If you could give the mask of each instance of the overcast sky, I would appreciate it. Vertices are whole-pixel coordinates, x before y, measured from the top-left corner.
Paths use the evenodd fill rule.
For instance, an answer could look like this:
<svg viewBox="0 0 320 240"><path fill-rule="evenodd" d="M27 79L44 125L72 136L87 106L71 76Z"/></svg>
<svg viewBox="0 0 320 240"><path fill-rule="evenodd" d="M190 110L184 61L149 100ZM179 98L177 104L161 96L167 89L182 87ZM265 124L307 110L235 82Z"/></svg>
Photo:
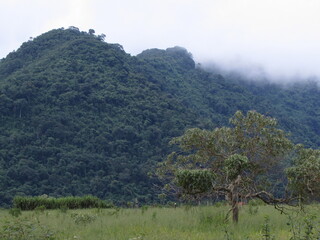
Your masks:
<svg viewBox="0 0 320 240"><path fill-rule="evenodd" d="M277 76L282 75L292 77L299 75L303 77L314 75L320 76L320 0L0 0L0 24L2 32L0 36L0 58L4 57L10 52L17 49L24 41L55 28L75 26L84 32L91 28L98 34L105 33L107 42L122 44L127 53L134 55L148 48L159 48L163 49L175 46L182 46L192 53L196 61L201 63L212 61L234 68L253 66L262 67L267 73Z"/></svg>

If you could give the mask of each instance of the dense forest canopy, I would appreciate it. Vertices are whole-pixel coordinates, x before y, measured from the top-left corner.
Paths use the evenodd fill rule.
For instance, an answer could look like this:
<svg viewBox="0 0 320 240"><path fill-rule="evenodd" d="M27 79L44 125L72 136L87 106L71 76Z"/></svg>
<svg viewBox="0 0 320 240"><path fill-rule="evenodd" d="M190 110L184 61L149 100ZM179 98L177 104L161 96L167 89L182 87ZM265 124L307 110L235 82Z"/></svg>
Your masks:
<svg viewBox="0 0 320 240"><path fill-rule="evenodd" d="M187 129L193 127L208 129L228 124L228 119L238 110L246 111L253 110L277 118L281 128L291 133L292 141L312 147L319 147L320 119L319 89L316 83L297 84L287 88L283 88L273 84L258 85L239 81L206 71L197 66L191 55L186 49L179 47L169 48L165 50L149 49L136 56L131 56L124 51L121 45L107 43L108 37L104 35L95 35L92 29L88 32L80 32L75 26L67 29L59 29L53 30L22 44L20 48L0 61L0 174L1 182L0 203L4 206L10 204L13 197L17 195L37 195L62 196L91 194L123 205L128 201L137 201L141 203L150 203L158 201L157 194L161 189L156 187L158 180L150 176L156 166L173 148L167 144L171 139L180 135Z"/></svg>

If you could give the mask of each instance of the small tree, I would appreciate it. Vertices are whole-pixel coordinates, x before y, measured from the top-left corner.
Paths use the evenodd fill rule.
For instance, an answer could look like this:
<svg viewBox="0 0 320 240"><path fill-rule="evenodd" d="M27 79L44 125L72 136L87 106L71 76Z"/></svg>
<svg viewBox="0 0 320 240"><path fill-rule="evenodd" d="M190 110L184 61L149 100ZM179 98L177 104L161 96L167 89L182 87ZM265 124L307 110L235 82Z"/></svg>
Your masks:
<svg viewBox="0 0 320 240"><path fill-rule="evenodd" d="M286 171L289 181L289 187L295 194L300 196L304 198L304 200L309 199L316 199L319 197L320 191L320 150L309 149L305 149L302 145L297 145L297 155L293 162L292 167L287 168Z"/></svg>
<svg viewBox="0 0 320 240"><path fill-rule="evenodd" d="M211 195L222 196L230 203L234 222L238 222L239 211L238 203L254 198L258 198L268 204L277 204L290 203L295 197L289 196L276 197L275 192L271 187L271 181L279 170L284 170L283 163L288 157L289 153L294 152L295 146L287 137L284 131L276 128L277 123L274 118L267 117L254 111L249 111L245 117L239 110L230 120L232 127L225 127L217 128L211 131L196 128L187 130L185 134L172 140L170 144L177 144L182 151L171 153L158 170L159 176L170 178L172 185L177 187L181 195L188 196L192 196L199 197ZM279 177L285 174L278 174Z"/></svg>
<svg viewBox="0 0 320 240"><path fill-rule="evenodd" d="M95 34L95 30L93 29L89 29L88 32L90 35L94 35Z"/></svg>

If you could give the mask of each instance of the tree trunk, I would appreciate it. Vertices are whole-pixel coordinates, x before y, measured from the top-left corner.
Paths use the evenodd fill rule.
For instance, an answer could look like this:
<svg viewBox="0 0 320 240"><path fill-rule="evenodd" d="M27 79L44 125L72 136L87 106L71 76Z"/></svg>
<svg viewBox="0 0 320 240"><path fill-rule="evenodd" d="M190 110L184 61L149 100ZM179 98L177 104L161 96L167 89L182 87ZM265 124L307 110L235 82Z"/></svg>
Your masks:
<svg viewBox="0 0 320 240"><path fill-rule="evenodd" d="M238 223L239 217L239 195L238 188L241 181L241 177L239 174L238 176L234 182L230 185L230 199L232 207L232 218L234 223Z"/></svg>
<svg viewBox="0 0 320 240"><path fill-rule="evenodd" d="M239 217L239 210L238 201L233 201L232 206L232 218L234 223L238 223Z"/></svg>
<svg viewBox="0 0 320 240"><path fill-rule="evenodd" d="M227 194L226 197L226 201L227 199L231 207L227 215L228 216L232 211L232 219L234 223L238 223L239 217L239 206L238 201L239 203L238 194L232 190L234 190L234 188L231 188L232 191Z"/></svg>

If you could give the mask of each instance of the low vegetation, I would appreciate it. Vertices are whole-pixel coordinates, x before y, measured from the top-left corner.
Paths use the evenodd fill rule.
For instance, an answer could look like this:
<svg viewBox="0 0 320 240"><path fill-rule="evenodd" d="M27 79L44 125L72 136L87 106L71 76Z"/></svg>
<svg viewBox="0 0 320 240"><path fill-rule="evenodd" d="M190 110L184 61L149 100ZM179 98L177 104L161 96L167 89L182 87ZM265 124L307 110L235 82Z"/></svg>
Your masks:
<svg viewBox="0 0 320 240"><path fill-rule="evenodd" d="M237 225L225 218L228 207L221 203L211 206L181 206L174 208L145 206L140 208L132 208L124 209L120 208L104 209L66 210L23 211L18 216L9 214L9 210L2 210L0 216L0 239L9 240L19 240L70 239L102 240L106 239L119 240L198 240L206 240L210 239L225 240L300 240L304 239L313 240L319 239L320 230L319 225L320 217L314 214L320 210L320 205L307 206L303 211L296 209L287 209L287 214L282 214L271 206L265 205L255 202L250 202L240 208L241 216Z"/></svg>
<svg viewBox="0 0 320 240"><path fill-rule="evenodd" d="M99 208L109 208L113 206L111 203L108 203L96 197L87 195L89 196L77 197L72 196L68 197L56 198L44 196L28 197L17 196L13 200L13 204L14 208L17 208L23 210L48 209L61 209L65 208L70 209L76 209Z"/></svg>

